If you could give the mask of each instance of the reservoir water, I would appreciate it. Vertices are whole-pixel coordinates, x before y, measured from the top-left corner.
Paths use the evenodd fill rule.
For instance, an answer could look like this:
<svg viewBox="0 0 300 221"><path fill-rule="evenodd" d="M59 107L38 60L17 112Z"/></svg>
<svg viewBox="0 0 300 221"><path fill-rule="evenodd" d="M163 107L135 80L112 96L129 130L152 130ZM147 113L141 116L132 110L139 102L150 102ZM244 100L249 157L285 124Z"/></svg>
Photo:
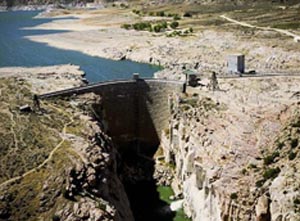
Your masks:
<svg viewBox="0 0 300 221"><path fill-rule="evenodd" d="M24 30L24 28L32 27L60 18L33 18L40 12L34 11L20 11L16 12L0 12L0 67L19 66L27 67L42 66L65 64L72 64L79 65L86 74L86 78L91 82L119 79L131 78L133 73L139 73L143 77L152 77L154 72L158 71L160 68L147 64L139 63L126 60L122 61L116 61L87 55L76 51L59 49L45 45L47 44L33 42L25 38L26 36L50 34L65 32L60 30ZM70 17L66 19L77 19Z"/></svg>

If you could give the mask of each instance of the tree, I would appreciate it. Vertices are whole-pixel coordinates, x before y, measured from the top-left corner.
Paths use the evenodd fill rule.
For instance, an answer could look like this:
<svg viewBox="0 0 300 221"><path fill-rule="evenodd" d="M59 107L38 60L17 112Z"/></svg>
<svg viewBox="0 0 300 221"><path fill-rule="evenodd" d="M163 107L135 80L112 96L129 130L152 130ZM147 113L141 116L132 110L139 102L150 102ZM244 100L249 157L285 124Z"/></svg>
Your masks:
<svg viewBox="0 0 300 221"><path fill-rule="evenodd" d="M170 25L170 26L172 29L176 29L179 25L180 24L176 21L173 21Z"/></svg>

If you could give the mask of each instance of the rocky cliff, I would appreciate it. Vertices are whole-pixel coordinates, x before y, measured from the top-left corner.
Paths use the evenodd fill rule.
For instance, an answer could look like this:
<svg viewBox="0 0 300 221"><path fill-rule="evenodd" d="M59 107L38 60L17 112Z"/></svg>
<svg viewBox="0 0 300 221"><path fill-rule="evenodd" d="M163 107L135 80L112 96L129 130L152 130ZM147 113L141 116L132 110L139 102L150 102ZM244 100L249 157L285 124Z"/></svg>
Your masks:
<svg viewBox="0 0 300 221"><path fill-rule="evenodd" d="M170 122L169 128L165 130L161 145L165 161L174 168L172 186L178 196L183 198L185 211L196 221L221 221L232 220L281 221L286 220L295 221L300 219L299 206L299 168L300 153L299 142L299 121L300 117L299 110L298 91L299 77L285 78L249 79L227 79L221 80L221 91L210 92L203 88L199 90L189 89L187 96L173 98L172 107L173 116Z"/></svg>
<svg viewBox="0 0 300 221"><path fill-rule="evenodd" d="M121 162L121 158L111 139L103 132L102 123L93 107L103 102L98 95L90 94L45 100L36 105L32 102L32 93L55 87L58 82L68 85L81 83L78 76L67 72L57 75L51 71L46 79L42 73L34 75L18 71L18 75L0 79L1 92L0 131L1 146L0 189L0 220L88 220L115 220L134 221L133 212L143 219L146 214L142 211L132 211L128 197L137 197L136 190L140 188L138 196L148 210L150 205L145 197L145 189L152 195L156 193L154 177L161 184L172 186L176 194L175 198L183 200L184 210L194 221L226 221L230 220L261 221L298 221L300 217L300 179L299 175L300 155L300 101L300 80L299 76L224 78L219 80L219 91L209 91L205 86L208 82L203 78L197 88L187 88L187 93L182 95L177 94L169 95L168 105L163 103L171 112L168 127L164 129L161 138L161 148L156 154L160 166L154 166L152 159L133 146L127 154L127 161ZM146 189L134 184L150 179L153 192L149 191L149 184ZM153 216L153 210L149 210L147 216ZM127 190L123 186L127 182ZM132 194L128 194L128 188Z"/></svg>
<svg viewBox="0 0 300 221"><path fill-rule="evenodd" d="M117 160L118 154L110 138L103 132L99 123L95 120L91 108L93 104L101 102L98 95L88 94L71 100L65 99L59 99L44 101L40 101L40 105L34 105L32 98L33 91L41 91L61 86L62 82L67 85L82 83L76 75L67 72L56 74L52 72L55 68L48 73L29 74L26 70L14 70L18 74L7 73L8 78L0 78L1 92L1 133L0 204L0 220L73 220L133 220L129 202L122 184L117 174ZM39 71L45 71L45 67Z"/></svg>

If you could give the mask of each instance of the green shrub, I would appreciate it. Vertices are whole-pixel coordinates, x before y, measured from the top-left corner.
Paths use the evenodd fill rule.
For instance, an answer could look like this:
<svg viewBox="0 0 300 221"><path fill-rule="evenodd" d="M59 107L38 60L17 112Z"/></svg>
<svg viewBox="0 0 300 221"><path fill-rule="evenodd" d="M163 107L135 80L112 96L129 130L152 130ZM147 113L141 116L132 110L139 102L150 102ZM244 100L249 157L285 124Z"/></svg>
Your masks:
<svg viewBox="0 0 300 221"><path fill-rule="evenodd" d="M294 203L295 205L299 205L300 203L300 199L299 198L295 198L297 199L294 199Z"/></svg>
<svg viewBox="0 0 300 221"><path fill-rule="evenodd" d="M151 28L151 23L147 22L139 22L141 23L136 23L132 25L134 29L139 31L148 30Z"/></svg>
<svg viewBox="0 0 300 221"><path fill-rule="evenodd" d="M238 197L237 193L231 193L230 198L233 200L237 199Z"/></svg>
<svg viewBox="0 0 300 221"><path fill-rule="evenodd" d="M265 180L277 177L277 176L280 172L281 171L279 167L275 167L277 168L269 168L264 171L263 176Z"/></svg>
<svg viewBox="0 0 300 221"><path fill-rule="evenodd" d="M295 121L297 122L292 123L292 127L300 127L300 120Z"/></svg>
<svg viewBox="0 0 300 221"><path fill-rule="evenodd" d="M153 28L154 32L160 32L162 30L162 26L159 24L155 25Z"/></svg>
<svg viewBox="0 0 300 221"><path fill-rule="evenodd" d="M192 32L194 31L192 27L190 27L189 30L190 33L194 33Z"/></svg>
<svg viewBox="0 0 300 221"><path fill-rule="evenodd" d="M188 105L183 105L182 108L184 111L187 111L191 109L192 108Z"/></svg>
<svg viewBox="0 0 300 221"><path fill-rule="evenodd" d="M170 134L170 129L168 128L167 127L164 131L167 136Z"/></svg>
<svg viewBox="0 0 300 221"><path fill-rule="evenodd" d="M281 150L283 147L284 145L285 144L279 141L277 143L277 148Z"/></svg>
<svg viewBox="0 0 300 221"><path fill-rule="evenodd" d="M161 24L162 28L164 29L168 28L166 27L168 26L166 21L163 21Z"/></svg>
<svg viewBox="0 0 300 221"><path fill-rule="evenodd" d="M258 166L252 163L248 166L248 167L252 169L258 168L256 167Z"/></svg>
<svg viewBox="0 0 300 221"><path fill-rule="evenodd" d="M106 207L107 207L104 203L98 202L98 203L97 207L103 211L106 211Z"/></svg>
<svg viewBox="0 0 300 221"><path fill-rule="evenodd" d="M192 14L189 12L185 12L183 15L183 17L192 17Z"/></svg>
<svg viewBox="0 0 300 221"><path fill-rule="evenodd" d="M131 11L135 14L139 15L140 13L140 11L136 9L134 9Z"/></svg>
<svg viewBox="0 0 300 221"><path fill-rule="evenodd" d="M296 158L297 154L296 152L290 151L290 152L288 156L289 161L290 160L294 160Z"/></svg>
<svg viewBox="0 0 300 221"><path fill-rule="evenodd" d="M275 158L279 156L280 155L278 151L273 152L271 155L269 155L264 158L264 165L269 165L275 162Z"/></svg>
<svg viewBox="0 0 300 221"><path fill-rule="evenodd" d="M149 16L154 16L154 12L149 12Z"/></svg>
<svg viewBox="0 0 300 221"><path fill-rule="evenodd" d="M174 20L180 20L181 18L178 14L174 14L173 17Z"/></svg>
<svg viewBox="0 0 300 221"><path fill-rule="evenodd" d="M60 221L60 217L57 215L53 215L52 217L52 221Z"/></svg>
<svg viewBox="0 0 300 221"><path fill-rule="evenodd" d="M291 148L294 148L298 146L298 139L296 138L294 139L292 139L291 144Z"/></svg>
<svg viewBox="0 0 300 221"><path fill-rule="evenodd" d="M192 106L192 107L196 107L198 104L198 99L188 99L183 102Z"/></svg>
<svg viewBox="0 0 300 221"><path fill-rule="evenodd" d="M128 5L127 5L123 3L121 3L120 6L122 8L128 8Z"/></svg>
<svg viewBox="0 0 300 221"><path fill-rule="evenodd" d="M172 29L176 29L179 25L180 24L176 21L173 21L170 25L170 26Z"/></svg>
<svg viewBox="0 0 300 221"><path fill-rule="evenodd" d="M156 12L156 16L163 17L165 16L165 12L163 11L158 11L160 12Z"/></svg>
<svg viewBox="0 0 300 221"><path fill-rule="evenodd" d="M132 25L130 24L123 24L122 23L121 28L123 28L127 30L131 29L132 27Z"/></svg>
<svg viewBox="0 0 300 221"><path fill-rule="evenodd" d="M265 182L265 180L263 179L259 180L256 182L256 187L258 187L258 188L263 186L263 185Z"/></svg>

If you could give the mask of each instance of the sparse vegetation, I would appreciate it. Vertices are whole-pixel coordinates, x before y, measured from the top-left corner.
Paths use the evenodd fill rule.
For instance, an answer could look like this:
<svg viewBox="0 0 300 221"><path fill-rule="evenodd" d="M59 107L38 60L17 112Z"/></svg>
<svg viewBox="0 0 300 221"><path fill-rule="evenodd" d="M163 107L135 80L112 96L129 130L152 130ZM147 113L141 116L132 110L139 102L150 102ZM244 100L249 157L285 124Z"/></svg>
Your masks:
<svg viewBox="0 0 300 221"><path fill-rule="evenodd" d="M140 31L149 30L151 29L151 23L147 22L139 22L141 23L136 23L132 25L133 29Z"/></svg>
<svg viewBox="0 0 300 221"><path fill-rule="evenodd" d="M182 18L177 14L175 14L171 17L173 17L173 20L177 21L175 20L180 20Z"/></svg>
<svg viewBox="0 0 300 221"><path fill-rule="evenodd" d="M279 141L277 141L277 147L280 151L284 146L284 143Z"/></svg>
<svg viewBox="0 0 300 221"><path fill-rule="evenodd" d="M281 171L279 167L275 167L277 168L268 168L264 171L263 176L265 180L276 178L277 176L280 172Z"/></svg>
<svg viewBox="0 0 300 221"><path fill-rule="evenodd" d="M6 185L5 194L10 194L9 198L3 199L9 202L10 216L10 220L28 220L28 217L33 220L38 219L40 207L47 212L49 219L55 220L59 220L59 216L54 213L56 207L68 203L63 197L62 189L66 170L72 166L75 159L79 158L74 152L70 151L71 144L67 141L62 141L61 133L65 130L69 133L73 133L79 135L84 125L81 124L79 118L74 118L73 124L71 124L69 129L67 125L71 122L71 114L66 110L69 106L67 101L63 100L54 100L43 101L42 106L45 112L42 115L37 112L21 113L18 108L25 103L32 105L32 96L30 92L30 87L27 83L18 81L14 78L6 79L2 78L0 82L2 93L0 105L1 105L0 118L4 118L0 122L0 141L7 138L6 142L1 142L1 157L0 178L1 184L5 181L17 176L22 175L22 179L17 179L13 182ZM41 196L41 190L46 182L49 189L43 191L43 201L40 200ZM48 158L50 153L55 147L58 147L48 162L42 164ZM11 104L9 106L5 105L7 101ZM2 154L4 150L7 154ZM29 171L26 175L23 174Z"/></svg>
<svg viewBox="0 0 300 221"><path fill-rule="evenodd" d="M168 128L167 127L164 131L167 136L169 136L170 132L170 129Z"/></svg>
<svg viewBox="0 0 300 221"><path fill-rule="evenodd" d="M252 163L251 164L250 163L248 167L252 169L256 169L257 167L257 165Z"/></svg>
<svg viewBox="0 0 300 221"><path fill-rule="evenodd" d="M183 15L183 17L192 17L192 14L189 12L185 12Z"/></svg>
<svg viewBox="0 0 300 221"><path fill-rule="evenodd" d="M57 215L53 215L52 217L52 221L60 221L60 217Z"/></svg>
<svg viewBox="0 0 300 221"><path fill-rule="evenodd" d="M139 10L135 9L134 9L131 11L135 14L140 15L141 13Z"/></svg>
<svg viewBox="0 0 300 221"><path fill-rule="evenodd" d="M173 21L170 25L170 26L172 29L176 29L179 25L180 24L176 21Z"/></svg>
<svg viewBox="0 0 300 221"><path fill-rule="evenodd" d="M256 187L258 188L262 187L265 182L265 180L263 179L256 181Z"/></svg>
<svg viewBox="0 0 300 221"><path fill-rule="evenodd" d="M290 152L288 156L289 161L290 160L294 160L296 158L297 154L296 152L290 151Z"/></svg>
<svg viewBox="0 0 300 221"><path fill-rule="evenodd" d="M296 148L298 145L298 140L299 139L295 138L291 140L291 148Z"/></svg>
<svg viewBox="0 0 300 221"><path fill-rule="evenodd" d="M163 17L165 16L165 12L163 11L158 11L157 13L156 11L156 16Z"/></svg>
<svg viewBox="0 0 300 221"><path fill-rule="evenodd" d="M265 157L264 156L263 162L264 160L264 165L269 165L275 162L275 159L280 156L280 153L277 151L276 151L271 154Z"/></svg>
<svg viewBox="0 0 300 221"><path fill-rule="evenodd" d="M232 200L236 200L238 197L237 193L231 193L230 197Z"/></svg>
<svg viewBox="0 0 300 221"><path fill-rule="evenodd" d="M160 32L165 31L168 27L168 23L164 21L162 22L155 23L145 22L140 22L132 24L122 24L121 27L122 28L129 30L129 29L133 29L139 31L147 31L152 32L152 31L156 32Z"/></svg>
<svg viewBox="0 0 300 221"><path fill-rule="evenodd" d="M132 27L132 25L130 24L123 24L122 23L121 28L123 28L127 30L131 29Z"/></svg>

